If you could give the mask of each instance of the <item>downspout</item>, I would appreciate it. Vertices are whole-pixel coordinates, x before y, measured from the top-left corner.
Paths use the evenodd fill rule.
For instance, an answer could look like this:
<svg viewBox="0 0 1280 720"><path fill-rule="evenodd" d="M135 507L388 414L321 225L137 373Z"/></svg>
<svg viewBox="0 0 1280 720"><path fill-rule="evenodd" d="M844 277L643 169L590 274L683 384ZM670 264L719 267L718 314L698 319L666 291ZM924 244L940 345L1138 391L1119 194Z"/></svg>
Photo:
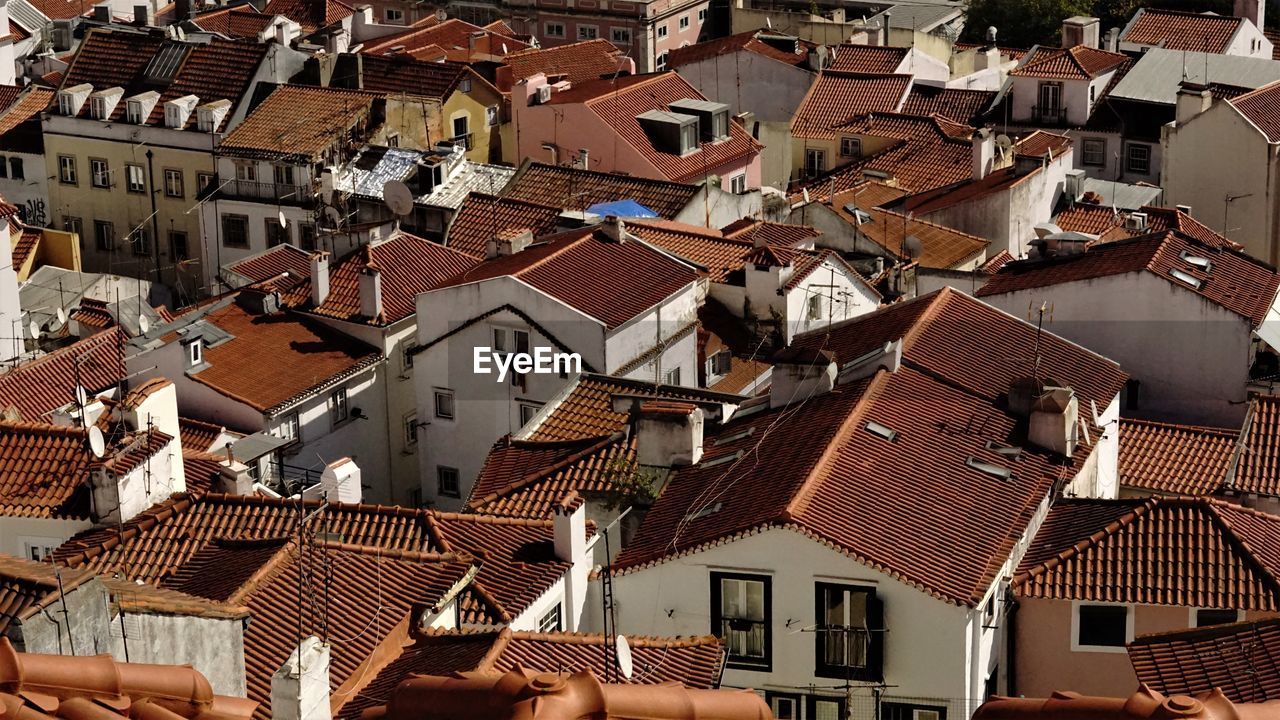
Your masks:
<svg viewBox="0 0 1280 720"><path fill-rule="evenodd" d="M157 202L156 197L157 187L155 182L153 164L153 150L149 148L146 152L151 213L152 236L153 242L153 260L155 264L156 281L163 284L160 259L160 240L158 230ZM176 279L177 267L175 262L175 285L179 284Z"/></svg>
<svg viewBox="0 0 1280 720"><path fill-rule="evenodd" d="M1017 628L1016 619L1019 606L1011 586L1005 588L1006 611L1005 616L1005 635L1006 649L1005 653L1006 661L1006 686L1004 694L1011 697L1017 697Z"/></svg>

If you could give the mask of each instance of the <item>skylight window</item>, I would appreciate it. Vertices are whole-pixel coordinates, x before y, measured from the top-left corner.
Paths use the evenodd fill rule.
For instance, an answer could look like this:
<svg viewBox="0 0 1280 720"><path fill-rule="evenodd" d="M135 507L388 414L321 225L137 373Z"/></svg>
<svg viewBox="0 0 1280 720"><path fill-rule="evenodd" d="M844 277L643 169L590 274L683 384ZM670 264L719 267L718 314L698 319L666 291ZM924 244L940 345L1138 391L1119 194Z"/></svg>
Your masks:
<svg viewBox="0 0 1280 720"><path fill-rule="evenodd" d="M891 442L895 442L898 436L897 431L889 427L874 421L868 421L865 426L866 431Z"/></svg>
<svg viewBox="0 0 1280 720"><path fill-rule="evenodd" d="M1006 468L987 462L975 457L971 456L966 459L966 465L983 473L1002 480L1012 480L1012 472Z"/></svg>
<svg viewBox="0 0 1280 720"><path fill-rule="evenodd" d="M720 501L713 504L705 506L696 512L685 516L686 521L700 519L711 515L721 510L723 505Z"/></svg>
<svg viewBox="0 0 1280 720"><path fill-rule="evenodd" d="M985 445L986 449L996 453L1016 460L1022 454L1022 448L1018 446L1013 446L1000 443L988 439Z"/></svg>
<svg viewBox="0 0 1280 720"><path fill-rule="evenodd" d="M1198 279L1186 272L1176 268L1170 269L1170 275L1181 282L1195 289L1200 289L1202 282Z"/></svg>
<svg viewBox="0 0 1280 720"><path fill-rule="evenodd" d="M743 455L741 450L702 462L700 466L704 468L713 467L737 460Z"/></svg>
<svg viewBox="0 0 1280 720"><path fill-rule="evenodd" d="M728 435L716 438L713 444L717 446L730 444L739 440L751 437L754 433L754 425L745 430Z"/></svg>
<svg viewBox="0 0 1280 720"><path fill-rule="evenodd" d="M1192 266L1199 269L1207 274L1212 271L1212 262L1207 258L1199 256L1193 255L1184 250L1180 253L1180 258Z"/></svg>

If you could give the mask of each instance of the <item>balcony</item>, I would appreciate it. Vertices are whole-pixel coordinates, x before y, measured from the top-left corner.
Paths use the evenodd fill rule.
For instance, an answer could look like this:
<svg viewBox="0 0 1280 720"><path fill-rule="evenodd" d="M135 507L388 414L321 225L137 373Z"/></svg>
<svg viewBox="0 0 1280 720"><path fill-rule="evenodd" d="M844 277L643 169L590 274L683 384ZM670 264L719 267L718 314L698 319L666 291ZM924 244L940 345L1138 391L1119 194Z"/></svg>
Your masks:
<svg viewBox="0 0 1280 720"><path fill-rule="evenodd" d="M1032 115L1031 120L1037 123L1049 125L1062 126L1067 124L1067 109L1059 105L1036 105L1032 107Z"/></svg>
<svg viewBox="0 0 1280 720"><path fill-rule="evenodd" d="M466 133L468 134L459 135L448 139L448 142L455 146L463 147L466 151L470 151L472 148L472 143L473 133Z"/></svg>
<svg viewBox="0 0 1280 720"><path fill-rule="evenodd" d="M306 204L312 201L312 192L309 186L286 183L261 182L242 180L227 181L220 189L221 194L226 197L245 199L265 200L273 202L281 202L289 204ZM218 187L220 183L213 186Z"/></svg>

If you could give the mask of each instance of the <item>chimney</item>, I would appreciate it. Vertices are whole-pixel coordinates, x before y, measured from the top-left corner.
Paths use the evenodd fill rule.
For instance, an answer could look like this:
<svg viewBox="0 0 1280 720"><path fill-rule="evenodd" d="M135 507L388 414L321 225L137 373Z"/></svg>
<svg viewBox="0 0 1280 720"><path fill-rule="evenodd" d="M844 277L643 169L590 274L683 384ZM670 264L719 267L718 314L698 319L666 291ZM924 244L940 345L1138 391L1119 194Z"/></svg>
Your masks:
<svg viewBox="0 0 1280 720"><path fill-rule="evenodd" d="M104 2L93 6L93 19L98 22L105 23L112 23L112 10L110 2Z"/></svg>
<svg viewBox="0 0 1280 720"><path fill-rule="evenodd" d="M774 354L772 360L775 364L772 371L770 393L770 408L777 408L828 392L835 386L838 368L832 355L828 351L793 347L788 347Z"/></svg>
<svg viewBox="0 0 1280 720"><path fill-rule="evenodd" d="M981 180L987 176L991 170L994 162L994 141L991 130L987 128L981 128L974 133L971 140L972 146L972 180Z"/></svg>
<svg viewBox="0 0 1280 720"><path fill-rule="evenodd" d="M610 241L620 243L625 242L626 232L625 221L618 217L613 215L607 215L599 227Z"/></svg>
<svg viewBox="0 0 1280 720"><path fill-rule="evenodd" d="M271 682L271 720L331 720L329 689L330 648L314 635L305 639L273 676Z"/></svg>
<svg viewBox="0 0 1280 720"><path fill-rule="evenodd" d="M1078 401L1073 390L1050 378L1043 380L1030 377L1024 377L1011 382L1007 404L1011 414L1028 420L1028 441L1038 446L1068 457L1074 454L1078 438Z"/></svg>
<svg viewBox="0 0 1280 720"><path fill-rule="evenodd" d="M1065 172L1065 193L1072 202L1078 202L1082 197L1084 192L1085 182L1087 175L1085 171L1074 168Z"/></svg>
<svg viewBox="0 0 1280 720"><path fill-rule="evenodd" d="M311 259L311 299L312 305L317 307L323 305L329 293L329 253L325 251L319 251L312 254Z"/></svg>
<svg viewBox="0 0 1280 720"><path fill-rule="evenodd" d="M1208 109L1213 104L1212 95L1207 86L1183 80L1177 92L1175 118L1176 125L1181 126Z"/></svg>
<svg viewBox="0 0 1280 720"><path fill-rule="evenodd" d="M565 576L564 591L563 622L565 630L574 631L578 629L590 582L590 574L593 564L587 545L585 502L581 501L576 492L572 491L552 507L553 519L554 551L557 558L571 564L571 569Z"/></svg>
<svg viewBox="0 0 1280 720"><path fill-rule="evenodd" d="M1118 40L1122 30L1118 27L1112 27L1106 34L1104 41L1104 45L1102 49L1112 52L1118 52Z"/></svg>
<svg viewBox="0 0 1280 720"><path fill-rule="evenodd" d="M486 243L486 259L490 259L510 255L523 250L534 240L532 230L528 228L508 228L499 231Z"/></svg>
<svg viewBox="0 0 1280 720"><path fill-rule="evenodd" d="M449 18L445 10L441 8L435 11L435 16L437 23L442 23L444 22Z"/></svg>
<svg viewBox="0 0 1280 720"><path fill-rule="evenodd" d="M1234 4L1233 13L1236 17L1241 17L1249 20L1260 30L1264 29L1265 18L1266 0L1235 0Z"/></svg>
<svg viewBox="0 0 1280 720"><path fill-rule="evenodd" d="M1100 31L1100 22L1097 17L1075 16L1066 19L1063 23L1061 32L1062 40L1062 47L1069 48L1081 45L1094 48L1099 47Z"/></svg>
<svg viewBox="0 0 1280 720"><path fill-rule="evenodd" d="M175 18L179 23L186 20L190 19L192 15L192 4L191 0L175 0Z"/></svg>
<svg viewBox="0 0 1280 720"><path fill-rule="evenodd" d="M362 499L361 472L357 464L349 457L343 457L327 465L321 474L320 483L328 502L337 502L351 504L359 504Z"/></svg>
<svg viewBox="0 0 1280 720"><path fill-rule="evenodd" d="M1001 63L1001 54L999 48L992 45L988 47L981 47L977 49L974 64L975 71L999 67Z"/></svg>
<svg viewBox="0 0 1280 720"><path fill-rule="evenodd" d="M693 404L675 401L652 400L641 403L635 421L637 463L643 466L662 468L673 468L697 464L702 458L704 431L704 415L702 410Z"/></svg>
<svg viewBox="0 0 1280 720"><path fill-rule="evenodd" d="M142 4L138 5L134 5L134 18L135 24L144 27L151 27L155 26L155 20L154 11L150 4Z"/></svg>
<svg viewBox="0 0 1280 720"><path fill-rule="evenodd" d="M1184 204L1179 204L1174 207L1177 211L1185 215L1190 216L1192 215L1192 206Z"/></svg>
<svg viewBox="0 0 1280 720"><path fill-rule="evenodd" d="M580 169L589 170L589 149L585 148L579 148L579 157Z"/></svg>
<svg viewBox="0 0 1280 720"><path fill-rule="evenodd" d="M381 317L383 312L383 305L381 272L379 268L369 262L361 271L359 275L359 296L361 313L364 317L373 319Z"/></svg>

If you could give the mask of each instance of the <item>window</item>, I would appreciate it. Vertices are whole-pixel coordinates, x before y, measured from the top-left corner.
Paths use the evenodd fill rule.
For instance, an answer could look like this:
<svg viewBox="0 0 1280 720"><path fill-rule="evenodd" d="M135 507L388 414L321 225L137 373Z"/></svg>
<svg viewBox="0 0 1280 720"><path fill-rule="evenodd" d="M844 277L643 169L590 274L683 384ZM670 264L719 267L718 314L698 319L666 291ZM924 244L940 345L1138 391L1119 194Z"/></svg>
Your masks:
<svg viewBox="0 0 1280 720"><path fill-rule="evenodd" d="M585 25L579 24L577 27L577 36L579 40L593 40L598 38L598 27L594 25Z"/></svg>
<svg viewBox="0 0 1280 720"><path fill-rule="evenodd" d="M169 231L168 236L172 255L175 260L187 259L189 253L187 233L182 231Z"/></svg>
<svg viewBox="0 0 1280 720"><path fill-rule="evenodd" d="M623 45L627 45L631 44L631 32L629 28L623 28L615 27L610 29L610 38L613 43Z"/></svg>
<svg viewBox="0 0 1280 720"><path fill-rule="evenodd" d="M1096 99L1096 93L1097 87L1091 84L1089 88L1089 102L1091 106L1095 103Z"/></svg>
<svg viewBox="0 0 1280 720"><path fill-rule="evenodd" d="M409 371L413 368L414 356L417 347L416 343L410 340L407 340L402 343L401 352L402 375L408 375Z"/></svg>
<svg viewBox="0 0 1280 720"><path fill-rule="evenodd" d="M452 140L456 145L460 145L467 150L471 150L471 140L469 128L469 116L463 115L464 116L455 117L452 121L453 136Z"/></svg>
<svg viewBox="0 0 1280 720"><path fill-rule="evenodd" d="M1126 155L1126 169L1128 172L1145 175L1150 173L1150 154L1151 150L1149 145L1137 143L1131 143L1127 146Z"/></svg>
<svg viewBox="0 0 1280 720"><path fill-rule="evenodd" d="M142 124L144 118L142 113L143 111L142 103L137 100L126 100L126 118L128 123L135 124Z"/></svg>
<svg viewBox="0 0 1280 720"><path fill-rule="evenodd" d="M396 148L400 147L399 133L391 132L386 135L386 146L389 147Z"/></svg>
<svg viewBox="0 0 1280 720"><path fill-rule="evenodd" d="M110 251L114 249L114 231L112 222L94 220L94 226L95 242L98 250L103 251Z"/></svg>
<svg viewBox="0 0 1280 720"><path fill-rule="evenodd" d="M810 694L807 698L807 720L844 720L847 716L845 709L845 702L843 698L825 697Z"/></svg>
<svg viewBox="0 0 1280 720"><path fill-rule="evenodd" d="M221 218L223 241L224 246L245 248L249 247L248 215L238 214L228 214L224 213Z"/></svg>
<svg viewBox="0 0 1280 720"><path fill-rule="evenodd" d="M556 605L541 616L538 620L538 632L545 633L562 632L562 605L558 603Z"/></svg>
<svg viewBox="0 0 1280 720"><path fill-rule="evenodd" d="M1238 622L1243 619L1242 612L1232 609L1195 609L1193 612L1194 627L1204 627L1227 624Z"/></svg>
<svg viewBox="0 0 1280 720"><path fill-rule="evenodd" d="M728 651L728 666L769 669L771 656L770 649L770 626L771 610L770 581L769 577L711 572L711 629L713 634L724 641Z"/></svg>
<svg viewBox="0 0 1280 720"><path fill-rule="evenodd" d="M1113 649L1122 653L1126 644L1132 637L1132 621L1130 609L1124 605L1082 604L1077 604L1075 618L1075 631L1073 635L1073 650L1106 650Z"/></svg>
<svg viewBox="0 0 1280 720"><path fill-rule="evenodd" d="M825 158L825 151L817 149L806 149L804 171L806 177L815 177L825 171L826 167Z"/></svg>
<svg viewBox="0 0 1280 720"><path fill-rule="evenodd" d="M663 384L674 386L679 386L681 383L681 372L679 367L676 367L665 372L663 376Z"/></svg>
<svg viewBox="0 0 1280 720"><path fill-rule="evenodd" d="M256 171L256 166L252 163L235 163L235 172L236 180L248 182L256 182L257 178Z"/></svg>
<svg viewBox="0 0 1280 720"><path fill-rule="evenodd" d="M164 169L165 196L173 198L184 198L184 190L183 171L178 169Z"/></svg>
<svg viewBox="0 0 1280 720"><path fill-rule="evenodd" d="M78 108L73 95L62 91L58 96L59 112L61 115L70 116L75 115Z"/></svg>
<svg viewBox="0 0 1280 720"><path fill-rule="evenodd" d="M392 8L386 8L384 15L386 22L397 23L402 22L404 18L403 10Z"/></svg>
<svg viewBox="0 0 1280 720"><path fill-rule="evenodd" d="M196 338L187 344L188 366L195 366L202 364L203 348L203 342L201 338Z"/></svg>
<svg viewBox="0 0 1280 720"><path fill-rule="evenodd" d="M126 164L126 174L127 188L128 192L137 193L145 193L146 187L144 168L140 165L130 164Z"/></svg>
<svg viewBox="0 0 1280 720"><path fill-rule="evenodd" d="M523 427L529 424L541 409L541 405L522 403L519 408L520 412L520 426Z"/></svg>
<svg viewBox="0 0 1280 720"><path fill-rule="evenodd" d="M103 159L94 159L90 158L91 179L92 187L103 188L110 188L110 172L108 162Z"/></svg>
<svg viewBox="0 0 1280 720"><path fill-rule="evenodd" d="M498 106L494 105L486 108L486 125L491 127L499 124L499 117Z"/></svg>
<svg viewBox="0 0 1280 720"><path fill-rule="evenodd" d="M472 88L472 82L470 77L463 77L459 82L459 90L465 94L471 92Z"/></svg>
<svg viewBox="0 0 1280 720"><path fill-rule="evenodd" d="M681 126L680 131L681 142L680 153L682 155L692 152L698 149L699 145L698 140L698 126L695 122L690 124Z"/></svg>
<svg viewBox="0 0 1280 720"><path fill-rule="evenodd" d="M211 189L215 186L216 175L214 173L198 172L197 175L197 192L202 193Z"/></svg>
<svg viewBox="0 0 1280 720"><path fill-rule="evenodd" d="M809 320L817 320L822 318L823 312L823 297L817 293L809 296L807 303L807 316Z"/></svg>
<svg viewBox="0 0 1280 720"><path fill-rule="evenodd" d="M75 156L59 155L59 179L60 183L74 185L78 184L77 177L77 166Z"/></svg>
<svg viewBox="0 0 1280 720"><path fill-rule="evenodd" d="M136 229L129 238L132 251L134 255L145 256L150 254L151 246L150 229L144 226Z"/></svg>
<svg viewBox="0 0 1280 720"><path fill-rule="evenodd" d="M274 182L278 185L291 186L295 185L295 168L291 165L274 165L273 170Z"/></svg>
<svg viewBox="0 0 1280 720"><path fill-rule="evenodd" d="M707 13L707 8L703 8L698 11L698 19L699 23L703 23L706 21Z"/></svg>
<svg viewBox="0 0 1280 720"><path fill-rule="evenodd" d="M22 158L18 157L10 157L9 160L10 172L10 176L14 179L20 180L25 179L25 172Z"/></svg>
<svg viewBox="0 0 1280 720"><path fill-rule="evenodd" d="M7 178L7 169L8 167L4 157L0 155L0 178Z"/></svg>
<svg viewBox="0 0 1280 720"><path fill-rule="evenodd" d="M314 251L317 247L316 240L316 228L314 223L299 223L299 243L302 249L310 251Z"/></svg>
<svg viewBox="0 0 1280 720"><path fill-rule="evenodd" d="M416 412L411 412L404 417L403 425L404 435L404 442L406 451L413 451L417 443L417 416Z"/></svg>
<svg viewBox="0 0 1280 720"><path fill-rule="evenodd" d="M298 413L295 411L283 416L280 428L280 437L292 441L296 441L300 440L300 426Z"/></svg>
<svg viewBox="0 0 1280 720"><path fill-rule="evenodd" d="M452 391L436 389L434 393L435 416L442 419L453 420L455 417L455 410L454 395Z"/></svg>
<svg viewBox="0 0 1280 720"><path fill-rule="evenodd" d="M881 720L946 720L947 707L943 707L914 705L905 703L885 702L881 706Z"/></svg>
<svg viewBox="0 0 1280 720"><path fill-rule="evenodd" d="M563 38L565 35L565 29L563 24L558 22L548 22L544 24L544 34L546 37L557 38Z"/></svg>
<svg viewBox="0 0 1280 720"><path fill-rule="evenodd" d="M800 720L799 706L801 697L795 695L767 692L766 699L776 720Z"/></svg>
<svg viewBox="0 0 1280 720"><path fill-rule="evenodd" d="M268 247L272 247L289 242L291 238L289 229L287 225L283 226L280 223L278 217L269 217L265 219L265 235Z"/></svg>
<svg viewBox="0 0 1280 720"><path fill-rule="evenodd" d="M656 67L658 70L662 70L666 68L667 64L667 60L669 53L668 51L664 51L657 56L655 60Z"/></svg>
<svg viewBox="0 0 1280 720"><path fill-rule="evenodd" d="M331 423L335 425L347 421L350 417L347 392L346 388L339 388L332 393L330 399L330 408Z"/></svg>
<svg viewBox="0 0 1280 720"><path fill-rule="evenodd" d="M815 588L816 602L816 672L817 676L868 681L881 680L881 659L883 644L883 623L881 607L874 588L817 583Z"/></svg>
<svg viewBox="0 0 1280 720"><path fill-rule="evenodd" d="M678 23L678 29L682 31L686 29L690 26L690 19L688 15L684 15L679 18Z"/></svg>
<svg viewBox="0 0 1280 720"><path fill-rule="evenodd" d="M56 540L30 539L24 538L23 543L26 556L33 561L39 561L53 553L60 543Z"/></svg>
<svg viewBox="0 0 1280 720"><path fill-rule="evenodd" d="M736 194L742 194L746 192L746 177L745 173L733 177L730 181L730 191Z"/></svg>
<svg viewBox="0 0 1280 720"><path fill-rule="evenodd" d="M732 366L732 357L731 352L727 349L723 349L706 358L704 370L706 377L721 376L727 375L731 370Z"/></svg>
<svg viewBox="0 0 1280 720"><path fill-rule="evenodd" d="M663 38L667 37L668 33L666 24L662 24L657 26L656 33L657 38Z"/></svg>
<svg viewBox="0 0 1280 720"><path fill-rule="evenodd" d="M74 233L80 238L82 248L84 237L83 238L82 219L78 217L67 216L63 216L63 230Z"/></svg>
<svg viewBox="0 0 1280 720"><path fill-rule="evenodd" d="M1101 167L1106 165L1106 140L1103 138L1084 138L1082 145L1082 163L1087 166Z"/></svg>
<svg viewBox="0 0 1280 720"><path fill-rule="evenodd" d="M459 471L455 468L444 466L437 466L437 472L438 494L443 496L456 498L460 496Z"/></svg>
<svg viewBox="0 0 1280 720"><path fill-rule="evenodd" d="M1037 108L1037 114L1041 120L1055 122L1059 121L1062 110L1061 102L1062 84L1057 82L1042 82L1039 87L1039 104Z"/></svg>
<svg viewBox="0 0 1280 720"><path fill-rule="evenodd" d="M862 153L861 140L859 137L841 137L840 142L840 153L842 157L860 157Z"/></svg>

